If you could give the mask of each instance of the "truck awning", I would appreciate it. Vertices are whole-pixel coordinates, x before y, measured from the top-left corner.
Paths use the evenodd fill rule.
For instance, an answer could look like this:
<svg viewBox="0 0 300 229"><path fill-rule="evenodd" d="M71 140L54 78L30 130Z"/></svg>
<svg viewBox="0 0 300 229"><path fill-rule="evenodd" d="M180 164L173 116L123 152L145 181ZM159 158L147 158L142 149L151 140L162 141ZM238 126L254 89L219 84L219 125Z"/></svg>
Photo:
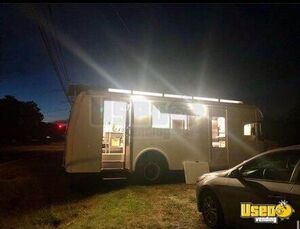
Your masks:
<svg viewBox="0 0 300 229"><path fill-rule="evenodd" d="M196 115L195 114L192 109L194 104L190 103L172 102L152 102L153 105L162 113L175 114L194 115Z"/></svg>

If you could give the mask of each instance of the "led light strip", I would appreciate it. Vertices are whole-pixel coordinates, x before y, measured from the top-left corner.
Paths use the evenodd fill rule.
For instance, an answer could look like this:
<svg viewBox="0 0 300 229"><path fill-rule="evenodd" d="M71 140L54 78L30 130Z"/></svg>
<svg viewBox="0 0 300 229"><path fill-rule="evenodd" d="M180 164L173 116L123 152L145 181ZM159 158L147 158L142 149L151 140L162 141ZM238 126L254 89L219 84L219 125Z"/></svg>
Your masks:
<svg viewBox="0 0 300 229"><path fill-rule="evenodd" d="M162 97L164 95L161 93L150 92L138 91L133 91L133 94L137 95L141 95L152 96Z"/></svg>
<svg viewBox="0 0 300 229"><path fill-rule="evenodd" d="M131 94L131 90L120 89L116 89L110 88L108 90L109 92L120 93L127 94Z"/></svg>
<svg viewBox="0 0 300 229"><path fill-rule="evenodd" d="M189 99L192 99L192 96L180 95L168 94L164 94L164 97L173 98Z"/></svg>
<svg viewBox="0 0 300 229"><path fill-rule="evenodd" d="M215 98L201 97L193 97L194 100L198 100L207 101L219 102L219 99Z"/></svg>
<svg viewBox="0 0 300 229"><path fill-rule="evenodd" d="M234 100L220 99L220 102L225 103L230 103L241 104L244 102L240 101Z"/></svg>
<svg viewBox="0 0 300 229"><path fill-rule="evenodd" d="M152 96L172 98L189 99L200 100L204 101L208 101L225 103L244 104L243 103L242 101L234 100L222 99L214 98L191 96L183 95L169 94L165 94L153 92L135 91L128 90L124 89L119 89L109 88L108 91L110 92L126 94L142 95L147 96Z"/></svg>

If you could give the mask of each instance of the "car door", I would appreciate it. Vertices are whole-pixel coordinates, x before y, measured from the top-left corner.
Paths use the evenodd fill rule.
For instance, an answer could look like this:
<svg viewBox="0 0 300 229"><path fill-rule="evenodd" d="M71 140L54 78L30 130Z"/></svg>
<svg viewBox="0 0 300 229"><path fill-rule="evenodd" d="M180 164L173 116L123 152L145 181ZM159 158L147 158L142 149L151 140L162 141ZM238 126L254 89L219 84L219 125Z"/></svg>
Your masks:
<svg viewBox="0 0 300 229"><path fill-rule="evenodd" d="M289 202L295 211L291 218L291 219L293 222L293 228L297 228L297 220L299 225L298 227L300 227L300 160L299 160L295 170L292 177L292 181L294 182L291 192L291 195L290 202Z"/></svg>
<svg viewBox="0 0 300 229"><path fill-rule="evenodd" d="M239 178L233 177L228 179L228 186L223 191L224 195L226 195L227 202L227 212L225 212L231 216L229 218L237 223L242 224L246 226L249 225L253 226L253 219L240 219L241 209L241 202L250 202L256 204L267 204L265 203L276 204L282 200L289 200L293 184L291 181L291 176L299 159L299 153L295 153L294 151L278 151L257 157L238 168L240 176Z"/></svg>

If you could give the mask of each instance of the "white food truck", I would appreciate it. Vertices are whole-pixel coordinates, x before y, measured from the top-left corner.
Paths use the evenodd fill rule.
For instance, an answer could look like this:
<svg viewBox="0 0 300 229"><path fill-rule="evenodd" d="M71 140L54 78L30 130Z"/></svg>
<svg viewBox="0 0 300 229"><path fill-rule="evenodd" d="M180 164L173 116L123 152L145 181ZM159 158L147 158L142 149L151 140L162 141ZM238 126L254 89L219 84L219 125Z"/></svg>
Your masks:
<svg viewBox="0 0 300 229"><path fill-rule="evenodd" d="M257 107L244 104L240 101L201 97L117 89L107 89L105 90L84 90L77 95L71 110L67 132L64 160L65 170L69 173L97 173L107 171L125 170L148 182L156 182L161 181L168 171L173 171L183 170L183 161L207 162L210 170L225 169L257 154L263 150L263 143L260 139L261 129L262 113Z"/></svg>

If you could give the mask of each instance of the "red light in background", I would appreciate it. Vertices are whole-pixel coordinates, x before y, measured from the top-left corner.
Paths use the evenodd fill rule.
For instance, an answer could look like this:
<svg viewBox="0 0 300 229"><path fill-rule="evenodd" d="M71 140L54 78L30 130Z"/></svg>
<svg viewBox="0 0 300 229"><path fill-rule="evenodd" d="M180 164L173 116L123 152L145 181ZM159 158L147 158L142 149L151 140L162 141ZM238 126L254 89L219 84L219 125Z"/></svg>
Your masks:
<svg viewBox="0 0 300 229"><path fill-rule="evenodd" d="M64 126L65 125L59 124L57 125L58 129L62 129Z"/></svg>
<svg viewBox="0 0 300 229"><path fill-rule="evenodd" d="M58 133L64 133L66 131L67 127L67 123L59 122L58 122L55 124L55 128Z"/></svg>

